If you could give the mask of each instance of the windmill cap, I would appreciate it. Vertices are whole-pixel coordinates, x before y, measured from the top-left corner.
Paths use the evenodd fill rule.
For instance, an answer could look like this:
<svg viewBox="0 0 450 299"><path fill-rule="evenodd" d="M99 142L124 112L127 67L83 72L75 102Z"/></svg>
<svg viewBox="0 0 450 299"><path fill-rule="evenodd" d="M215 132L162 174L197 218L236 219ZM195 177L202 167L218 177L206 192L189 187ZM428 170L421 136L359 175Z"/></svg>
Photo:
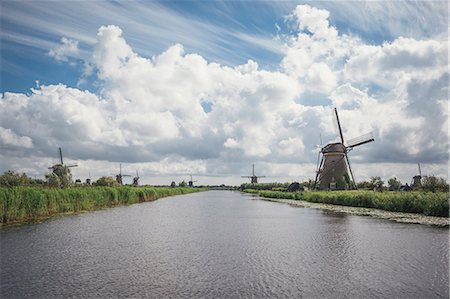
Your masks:
<svg viewBox="0 0 450 299"><path fill-rule="evenodd" d="M323 153L329 153L333 152L344 153L346 149L346 147L341 143L330 143L332 144L327 144L322 150Z"/></svg>

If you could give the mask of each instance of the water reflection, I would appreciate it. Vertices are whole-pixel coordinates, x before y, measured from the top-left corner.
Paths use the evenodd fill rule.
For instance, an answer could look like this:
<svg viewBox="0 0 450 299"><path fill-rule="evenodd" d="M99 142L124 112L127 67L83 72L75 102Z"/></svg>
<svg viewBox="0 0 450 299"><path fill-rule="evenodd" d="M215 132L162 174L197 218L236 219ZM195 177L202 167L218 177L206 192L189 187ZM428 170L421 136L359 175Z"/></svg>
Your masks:
<svg viewBox="0 0 450 299"><path fill-rule="evenodd" d="M44 223L1 231L1 275L2 297L152 297L156 298L167 297L181 298L204 297L224 298L237 297L307 297L354 297L448 297L448 229L395 223L371 218L332 213L259 200L249 196L227 191L213 191L164 199L152 202L56 219Z"/></svg>

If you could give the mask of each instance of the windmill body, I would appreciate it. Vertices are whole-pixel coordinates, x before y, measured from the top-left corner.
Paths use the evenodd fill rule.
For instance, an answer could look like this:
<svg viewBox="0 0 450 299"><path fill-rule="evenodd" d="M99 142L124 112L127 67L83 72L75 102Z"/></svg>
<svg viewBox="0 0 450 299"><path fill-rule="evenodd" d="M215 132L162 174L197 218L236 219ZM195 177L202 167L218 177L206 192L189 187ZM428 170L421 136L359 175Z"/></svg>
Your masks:
<svg viewBox="0 0 450 299"><path fill-rule="evenodd" d="M136 177L133 178L133 184L134 186L138 186L139 184L139 178L140 178L137 169L136 171Z"/></svg>
<svg viewBox="0 0 450 299"><path fill-rule="evenodd" d="M314 185L317 188L321 190L348 189L356 189L356 185L348 157L348 152L360 145L374 141L372 134L366 134L348 141L347 145L345 145L344 139L337 111L335 107L335 113L339 130L341 142L330 143L321 148L319 155L322 154L322 158L317 168L316 177Z"/></svg>
<svg viewBox="0 0 450 299"><path fill-rule="evenodd" d="M421 186L422 172L421 174L420 162L418 165L419 175L413 176L411 184L411 187L414 189L420 188Z"/></svg>

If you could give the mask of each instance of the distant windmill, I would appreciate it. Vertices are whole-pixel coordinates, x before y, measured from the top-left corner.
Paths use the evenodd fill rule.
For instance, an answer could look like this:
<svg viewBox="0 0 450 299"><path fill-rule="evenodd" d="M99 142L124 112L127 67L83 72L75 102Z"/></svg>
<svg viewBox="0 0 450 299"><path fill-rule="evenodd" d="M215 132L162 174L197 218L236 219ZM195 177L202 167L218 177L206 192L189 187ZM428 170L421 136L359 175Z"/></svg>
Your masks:
<svg viewBox="0 0 450 299"><path fill-rule="evenodd" d="M320 149L319 155L322 154L322 157L317 166L316 176L314 184L314 187L322 190L337 189L344 189L348 188L352 189L356 189L356 186L353 174L347 154L354 148L360 145L374 141L372 133L369 133L353 139L349 140L345 146L345 143L336 107L334 109L336 118L341 142L334 143L330 143Z"/></svg>
<svg viewBox="0 0 450 299"><path fill-rule="evenodd" d="M122 171L121 164L120 162L120 167L119 174L116 175L116 180L119 185L123 185L123 177L131 177L131 175L122 174Z"/></svg>
<svg viewBox="0 0 450 299"><path fill-rule="evenodd" d="M258 178L263 178L266 176L256 176L255 173L255 168L253 163L252 166L252 175L250 176L240 176L243 178L250 178L251 182L251 184L257 184L258 182Z"/></svg>
<svg viewBox="0 0 450 299"><path fill-rule="evenodd" d="M89 176L86 180L86 185L91 185L91 175L89 171Z"/></svg>
<svg viewBox="0 0 450 299"><path fill-rule="evenodd" d="M53 170L54 173L59 167L63 167L63 166L71 168L73 167L77 167L79 165L75 164L69 165L64 165L63 160L62 150L60 146L59 149L59 154L60 162L59 164L55 164L52 166L47 169L49 169Z"/></svg>
<svg viewBox="0 0 450 299"><path fill-rule="evenodd" d="M139 184L139 177L140 179L138 172L138 170L136 170L136 177L133 178L133 185L138 186Z"/></svg>
<svg viewBox="0 0 450 299"><path fill-rule="evenodd" d="M77 167L78 165L77 164L67 165L64 164L62 152L61 148L60 147L58 148L59 152L60 163L55 164L52 166L47 168L52 170L52 174L51 174L47 176L46 174L46 178L50 181L48 182L54 182L50 184L53 184L57 185L60 187L67 187L71 184L72 180L72 174L71 176L70 168Z"/></svg>
<svg viewBox="0 0 450 299"><path fill-rule="evenodd" d="M421 187L421 183L422 175L421 170L420 163L418 163L418 167L419 175L414 176L411 183L411 188L413 188L413 189Z"/></svg>
<svg viewBox="0 0 450 299"><path fill-rule="evenodd" d="M193 187L193 183L198 181L193 181L192 175L190 175L190 180L188 181L188 185L189 187Z"/></svg>

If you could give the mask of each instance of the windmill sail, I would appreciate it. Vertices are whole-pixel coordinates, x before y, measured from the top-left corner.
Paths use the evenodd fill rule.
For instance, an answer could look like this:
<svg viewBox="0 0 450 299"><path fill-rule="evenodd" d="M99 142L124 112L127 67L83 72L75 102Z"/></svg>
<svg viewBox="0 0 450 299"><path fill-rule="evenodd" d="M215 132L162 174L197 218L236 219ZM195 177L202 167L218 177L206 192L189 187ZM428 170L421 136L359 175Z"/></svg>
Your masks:
<svg viewBox="0 0 450 299"><path fill-rule="evenodd" d="M348 140L347 144L349 145L347 146L352 148L366 143L368 143L374 141L373 133L371 132L366 134L365 134L355 138Z"/></svg>

